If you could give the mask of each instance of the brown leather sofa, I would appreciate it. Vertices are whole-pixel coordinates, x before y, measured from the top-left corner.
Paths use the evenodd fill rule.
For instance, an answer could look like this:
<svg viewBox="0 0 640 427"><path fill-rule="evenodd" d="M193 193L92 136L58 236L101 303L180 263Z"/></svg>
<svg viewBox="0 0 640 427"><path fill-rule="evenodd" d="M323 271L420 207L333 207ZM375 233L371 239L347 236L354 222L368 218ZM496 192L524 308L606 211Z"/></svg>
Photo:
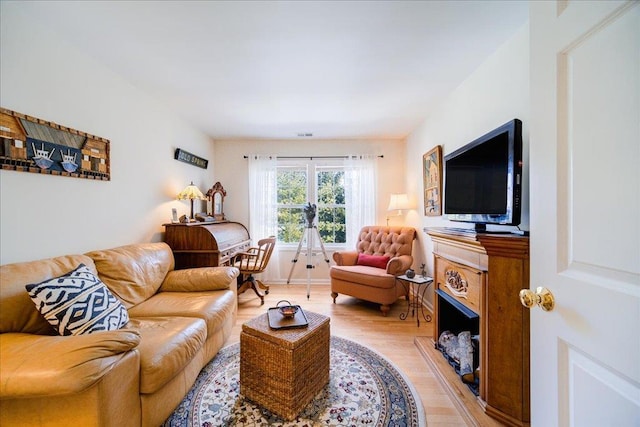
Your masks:
<svg viewBox="0 0 640 427"><path fill-rule="evenodd" d="M403 285L396 280L395 276L403 274L413 264L412 247L416 234L414 228L404 227L366 226L361 229L355 251L334 252L333 257L336 264L330 268L331 288L334 304L338 294L344 294L368 301L381 304L380 310L385 317L393 304L400 296L406 296L407 291Z"/></svg>
<svg viewBox="0 0 640 427"><path fill-rule="evenodd" d="M237 316L237 304L235 280L239 272L235 267L215 267L174 271L174 259L169 246L164 243L147 243L96 251L83 255L68 255L50 259L0 266L0 426L158 426L172 413L191 387L200 371L216 354L229 337ZM60 276L76 268L81 262L96 274L127 309L130 321L121 329L84 335L58 336L38 311L25 290L25 285Z"/></svg>

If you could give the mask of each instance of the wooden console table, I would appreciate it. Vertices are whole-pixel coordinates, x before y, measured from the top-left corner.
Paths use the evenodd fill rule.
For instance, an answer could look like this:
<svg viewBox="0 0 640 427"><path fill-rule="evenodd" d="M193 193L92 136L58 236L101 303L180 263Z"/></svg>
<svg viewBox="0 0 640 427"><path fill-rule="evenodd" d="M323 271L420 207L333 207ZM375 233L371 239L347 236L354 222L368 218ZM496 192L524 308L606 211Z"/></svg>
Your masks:
<svg viewBox="0 0 640 427"><path fill-rule="evenodd" d="M434 306L434 336L430 343L430 349L424 349L424 339L415 339L418 347L431 364L440 378L450 382L457 381L448 388L459 397L458 402L467 406L467 414L484 413L508 425L519 426L529 425L530 415L529 376L529 311L520 304L518 294L521 288L529 288L529 237L506 234L475 234L457 233L446 229L428 228L424 230L433 240L435 289ZM441 333L446 329L457 334L470 326L478 329L471 334L479 334L479 387L477 399L468 391L460 395L459 388L467 388L444 360L443 356L434 348ZM463 310L459 322L456 318L458 308ZM475 408L468 407L474 399L477 403Z"/></svg>

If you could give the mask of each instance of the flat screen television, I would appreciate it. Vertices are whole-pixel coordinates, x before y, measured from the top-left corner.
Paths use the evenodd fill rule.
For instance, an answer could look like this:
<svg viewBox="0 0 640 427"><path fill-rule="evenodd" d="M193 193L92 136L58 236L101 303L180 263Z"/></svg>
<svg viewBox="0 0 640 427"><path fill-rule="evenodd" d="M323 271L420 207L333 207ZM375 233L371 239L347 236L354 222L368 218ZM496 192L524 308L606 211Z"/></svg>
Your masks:
<svg viewBox="0 0 640 427"><path fill-rule="evenodd" d="M501 126L444 157L444 212L450 220L474 223L476 232L485 232L487 224L495 224L516 226L520 224L521 216L522 135L522 122L518 119L514 119Z"/></svg>

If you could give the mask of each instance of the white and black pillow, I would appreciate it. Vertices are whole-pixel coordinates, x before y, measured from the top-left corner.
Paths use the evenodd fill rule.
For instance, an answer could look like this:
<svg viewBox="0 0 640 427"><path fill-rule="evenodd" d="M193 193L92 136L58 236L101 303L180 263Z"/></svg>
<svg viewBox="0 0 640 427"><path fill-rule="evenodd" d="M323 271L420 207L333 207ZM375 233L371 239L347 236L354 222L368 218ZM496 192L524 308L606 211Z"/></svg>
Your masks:
<svg viewBox="0 0 640 427"><path fill-rule="evenodd" d="M64 275L36 284L26 285L26 289L38 310L57 331L61 335L74 335L87 334L99 331L104 331L120 329L129 321L128 312L118 299L113 295L102 281L91 272L84 264L80 264L76 269Z"/></svg>

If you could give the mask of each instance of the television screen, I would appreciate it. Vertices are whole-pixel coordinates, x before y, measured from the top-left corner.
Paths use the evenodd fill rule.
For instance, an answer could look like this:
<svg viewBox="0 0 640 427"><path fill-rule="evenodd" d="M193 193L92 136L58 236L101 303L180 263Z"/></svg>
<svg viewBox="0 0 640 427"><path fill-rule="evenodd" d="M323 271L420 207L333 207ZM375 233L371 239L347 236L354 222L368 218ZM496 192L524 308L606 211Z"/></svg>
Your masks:
<svg viewBox="0 0 640 427"><path fill-rule="evenodd" d="M505 214L507 209L507 181L508 139L506 134L500 134L480 145L476 146L454 158L449 160L446 164L447 183L450 187L446 199L446 213L455 214L466 214L471 213L492 215Z"/></svg>
<svg viewBox="0 0 640 427"><path fill-rule="evenodd" d="M515 119L479 138L450 154L445 156L445 171L444 212L451 220L471 222L478 224L495 224L518 225L520 220L520 190L522 155L521 121Z"/></svg>

